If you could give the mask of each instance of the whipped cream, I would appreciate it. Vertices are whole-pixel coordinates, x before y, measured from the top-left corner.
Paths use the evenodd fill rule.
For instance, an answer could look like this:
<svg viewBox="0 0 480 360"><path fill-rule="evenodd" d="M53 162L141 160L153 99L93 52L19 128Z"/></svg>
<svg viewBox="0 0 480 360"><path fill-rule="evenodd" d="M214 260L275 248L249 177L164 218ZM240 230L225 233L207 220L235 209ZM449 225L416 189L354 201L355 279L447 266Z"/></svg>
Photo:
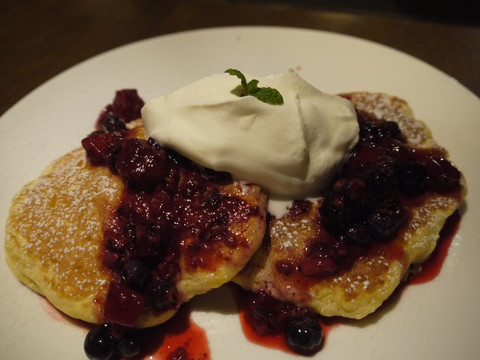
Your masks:
<svg viewBox="0 0 480 360"><path fill-rule="evenodd" d="M147 101L142 111L147 134L163 145L171 148L202 166L231 173L235 178L259 184L276 197L299 198L317 194L326 187L358 140L358 125L354 107L348 100L322 92L308 83L294 71L285 74L260 77L245 75L248 81L254 78L259 80L258 87L275 87L282 95L285 102L281 105L269 105L252 96L240 96L240 79L226 73L203 78L170 94Z"/></svg>

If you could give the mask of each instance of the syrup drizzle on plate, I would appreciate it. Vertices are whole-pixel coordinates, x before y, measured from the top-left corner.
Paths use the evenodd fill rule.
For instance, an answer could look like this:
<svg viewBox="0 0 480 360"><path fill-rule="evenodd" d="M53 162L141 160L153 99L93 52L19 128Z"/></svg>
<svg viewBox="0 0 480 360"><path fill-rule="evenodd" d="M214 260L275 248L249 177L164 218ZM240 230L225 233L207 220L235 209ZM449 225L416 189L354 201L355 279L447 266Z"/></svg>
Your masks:
<svg viewBox="0 0 480 360"><path fill-rule="evenodd" d="M203 360L211 360L210 349L205 329L194 322L191 317L191 307L186 303L179 311L174 318L162 325L142 330L143 348L141 359L150 360L184 360L188 359ZM448 254L449 248L455 236L460 225L461 215L457 210L446 222L441 232L436 248L428 260L423 263L420 271L414 274L404 286L400 286L397 292L401 292L409 285L422 284L433 280L437 277ZM239 314L242 329L246 338L252 343L293 354L295 354L287 345L283 334L271 335L258 335L245 319L245 313L239 306ZM58 312L45 298L41 297L42 301L42 307L54 320L82 326L84 322L67 321L65 316ZM324 346L331 330L343 324L342 318L321 318L324 337ZM89 325L84 326L88 329Z"/></svg>
<svg viewBox="0 0 480 360"><path fill-rule="evenodd" d="M143 358L150 360L185 360L189 359L202 360L210 360L210 350L205 330L193 321L190 315L192 311L188 305L184 305L175 316L174 318L161 325L149 329L145 329L144 334L140 334L143 338Z"/></svg>

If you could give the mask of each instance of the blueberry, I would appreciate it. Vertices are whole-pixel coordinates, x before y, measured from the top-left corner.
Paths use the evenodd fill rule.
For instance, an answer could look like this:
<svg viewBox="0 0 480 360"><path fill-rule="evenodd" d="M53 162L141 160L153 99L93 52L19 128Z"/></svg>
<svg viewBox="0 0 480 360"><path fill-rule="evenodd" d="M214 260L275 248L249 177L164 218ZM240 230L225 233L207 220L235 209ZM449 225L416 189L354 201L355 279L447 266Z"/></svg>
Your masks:
<svg viewBox="0 0 480 360"><path fill-rule="evenodd" d="M397 123L392 121L382 120L375 124L367 122L360 123L360 132L361 138L366 139L372 141L377 141L383 138L388 138L401 139L401 132Z"/></svg>
<svg viewBox="0 0 480 360"><path fill-rule="evenodd" d="M394 195L397 189L398 184L396 166L394 159L388 158L384 158L379 164L373 165L365 172L365 180L370 192L369 201L373 203L373 205L380 204L391 199ZM393 160L390 164L389 160Z"/></svg>
<svg viewBox="0 0 480 360"><path fill-rule="evenodd" d="M406 214L404 210L397 206L392 206L388 208L380 208L376 210L369 216L368 223L373 236L380 240L388 240L392 238L396 235L403 224L406 218Z"/></svg>
<svg viewBox="0 0 480 360"><path fill-rule="evenodd" d="M421 194L426 188L428 175L426 168L417 162L412 161L401 167L400 172L400 189L404 194L413 196Z"/></svg>
<svg viewBox="0 0 480 360"><path fill-rule="evenodd" d="M294 351L300 354L309 355L313 354L319 350L323 341L323 331L316 317L311 315L303 315L298 317L294 317L289 320L286 326L286 338L288 346Z"/></svg>
<svg viewBox="0 0 480 360"><path fill-rule="evenodd" d="M86 354L89 359L94 360L107 360L112 359L115 352L116 343L111 333L110 325L106 324L102 324L97 326L90 330L85 339L84 344L84 349Z"/></svg>
<svg viewBox="0 0 480 360"><path fill-rule="evenodd" d="M431 186L435 189L440 191L453 189L459 186L459 182L461 177L461 173L459 171L450 161L446 159L442 156L436 155L431 155L425 159L423 164L426 168L428 175L428 179Z"/></svg>
<svg viewBox="0 0 480 360"><path fill-rule="evenodd" d="M128 359L133 358L139 355L141 351L141 343L137 333L132 330L126 333L118 342L118 350L122 356Z"/></svg>
<svg viewBox="0 0 480 360"><path fill-rule="evenodd" d="M374 139L379 136L378 135L379 132L378 127L368 122L365 122L360 124L360 134L362 139Z"/></svg>
<svg viewBox="0 0 480 360"><path fill-rule="evenodd" d="M347 228L346 234L347 238L355 243L362 245L368 244L370 241L370 236L368 226L367 226L363 224L352 224L352 225L348 230Z"/></svg>
<svg viewBox="0 0 480 360"><path fill-rule="evenodd" d="M399 139L401 138L401 132L397 122L392 121L386 121L380 124L380 133L383 135L381 136Z"/></svg>
<svg viewBox="0 0 480 360"><path fill-rule="evenodd" d="M166 280L155 280L148 286L147 291L147 297L154 310L159 312L174 308L177 304L177 291L174 283Z"/></svg>
<svg viewBox="0 0 480 360"><path fill-rule="evenodd" d="M323 223L328 230L336 234L341 233L345 230L348 225L352 223L354 214L350 207L348 205L348 199L342 194L331 192L326 195L326 196L319 210Z"/></svg>
<svg viewBox="0 0 480 360"><path fill-rule="evenodd" d="M335 234L343 234L353 223L361 222L365 220L366 207L368 202L367 191L365 184L362 180L354 179L345 181L346 185L338 188L334 191L328 192L319 210L324 225L327 230Z"/></svg>
<svg viewBox="0 0 480 360"><path fill-rule="evenodd" d="M123 284L132 289L142 292L145 288L147 281L149 273L148 268L142 261L137 259L133 259L126 263L123 270L121 276Z"/></svg>

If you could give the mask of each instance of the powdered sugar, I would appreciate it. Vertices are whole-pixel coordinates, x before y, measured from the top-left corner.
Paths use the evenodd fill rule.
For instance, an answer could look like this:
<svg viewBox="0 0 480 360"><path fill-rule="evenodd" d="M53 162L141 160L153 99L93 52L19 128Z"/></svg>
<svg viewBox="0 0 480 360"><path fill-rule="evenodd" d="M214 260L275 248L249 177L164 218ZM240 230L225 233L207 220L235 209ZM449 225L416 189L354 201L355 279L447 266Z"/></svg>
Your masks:
<svg viewBox="0 0 480 360"><path fill-rule="evenodd" d="M415 147L425 147L433 145L430 137L430 133L425 125L420 121L415 119L412 111L406 102L398 98L380 93L355 93L353 96L354 102L359 110L367 112L377 118L397 122L409 145Z"/></svg>
<svg viewBox="0 0 480 360"><path fill-rule="evenodd" d="M80 298L91 294L91 290L106 285L107 275L102 273L99 263L99 256L103 233L102 217L107 210L117 202L122 188L121 182L109 175L109 169L96 168L91 171L85 171L87 164L82 150L77 150L57 160L53 165L54 171L44 175L24 189L16 199L9 224L20 236L10 240L21 243L20 250L29 256L34 270L31 275L34 282L42 282L47 291L56 292L59 297ZM92 258L85 262L84 258ZM38 269L34 264L38 261Z"/></svg>

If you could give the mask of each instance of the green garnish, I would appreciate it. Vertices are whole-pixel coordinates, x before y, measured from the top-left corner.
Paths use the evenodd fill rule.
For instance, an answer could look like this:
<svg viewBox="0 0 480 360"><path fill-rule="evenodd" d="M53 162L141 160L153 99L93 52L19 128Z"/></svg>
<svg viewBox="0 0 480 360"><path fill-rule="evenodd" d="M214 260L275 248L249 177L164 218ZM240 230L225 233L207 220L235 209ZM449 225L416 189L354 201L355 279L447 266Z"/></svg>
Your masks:
<svg viewBox="0 0 480 360"><path fill-rule="evenodd" d="M246 79L243 73L239 70L230 68L225 71L225 72L238 77L241 81L242 92L241 92L240 96L248 96L248 95L256 97L260 101L273 105L280 105L284 103L283 98L279 91L273 88L267 87L258 87L259 80L253 79L247 83Z"/></svg>

